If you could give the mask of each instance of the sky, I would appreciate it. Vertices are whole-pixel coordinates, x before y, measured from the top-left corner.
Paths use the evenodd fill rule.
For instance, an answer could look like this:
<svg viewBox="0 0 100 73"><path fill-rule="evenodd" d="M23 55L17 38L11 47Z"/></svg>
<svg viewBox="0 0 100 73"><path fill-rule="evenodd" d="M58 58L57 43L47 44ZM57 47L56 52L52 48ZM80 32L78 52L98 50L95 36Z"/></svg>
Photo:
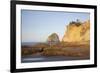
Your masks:
<svg viewBox="0 0 100 73"><path fill-rule="evenodd" d="M45 42L47 40L48 36L52 34L53 33L57 33L59 37L60 41L64 35L65 30L67 25L72 21L76 21L78 19L83 22L90 19L89 16L90 18L89 14L90 15L89 13L84 13L80 12L82 13L76 12L62 12L58 11L60 12L56 11L58 12L52 11L42 11L36 10L38 11L34 10L21 10L21 33L22 33L21 35L22 39L21 37L22 42Z"/></svg>

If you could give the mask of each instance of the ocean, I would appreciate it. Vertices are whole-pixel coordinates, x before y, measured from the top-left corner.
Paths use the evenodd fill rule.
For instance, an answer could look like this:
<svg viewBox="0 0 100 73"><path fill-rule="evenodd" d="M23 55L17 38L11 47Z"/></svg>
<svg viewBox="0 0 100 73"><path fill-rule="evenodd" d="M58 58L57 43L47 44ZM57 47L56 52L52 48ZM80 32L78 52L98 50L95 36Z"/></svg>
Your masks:
<svg viewBox="0 0 100 73"><path fill-rule="evenodd" d="M28 55L30 56L25 56L21 58L21 62L23 63L27 63L38 62L47 62L60 61L66 61L79 60L89 60L89 57L72 57L58 56L49 56L35 55Z"/></svg>

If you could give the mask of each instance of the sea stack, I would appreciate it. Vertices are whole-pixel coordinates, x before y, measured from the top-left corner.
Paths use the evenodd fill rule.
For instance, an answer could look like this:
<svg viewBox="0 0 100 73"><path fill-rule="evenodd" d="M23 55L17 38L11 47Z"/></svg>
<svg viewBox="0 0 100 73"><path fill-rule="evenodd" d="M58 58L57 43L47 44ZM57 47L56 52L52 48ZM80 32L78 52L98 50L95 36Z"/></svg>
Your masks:
<svg viewBox="0 0 100 73"><path fill-rule="evenodd" d="M49 37L48 35L47 42L50 44L56 44L60 42L59 37L56 33L52 33Z"/></svg>

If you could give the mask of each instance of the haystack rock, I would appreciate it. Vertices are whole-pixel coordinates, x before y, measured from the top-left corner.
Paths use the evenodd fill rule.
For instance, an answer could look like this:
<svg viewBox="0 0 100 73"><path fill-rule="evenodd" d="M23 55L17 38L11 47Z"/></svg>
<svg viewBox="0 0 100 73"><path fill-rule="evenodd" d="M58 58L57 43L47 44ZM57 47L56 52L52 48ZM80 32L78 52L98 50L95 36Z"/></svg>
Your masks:
<svg viewBox="0 0 100 73"><path fill-rule="evenodd" d="M56 33L52 33L49 37L48 35L47 42L50 44L55 44L60 42L58 35Z"/></svg>
<svg viewBox="0 0 100 73"><path fill-rule="evenodd" d="M71 22L66 28L65 33L62 39L63 42L79 42L90 41L90 21L89 20L82 23L80 22Z"/></svg>

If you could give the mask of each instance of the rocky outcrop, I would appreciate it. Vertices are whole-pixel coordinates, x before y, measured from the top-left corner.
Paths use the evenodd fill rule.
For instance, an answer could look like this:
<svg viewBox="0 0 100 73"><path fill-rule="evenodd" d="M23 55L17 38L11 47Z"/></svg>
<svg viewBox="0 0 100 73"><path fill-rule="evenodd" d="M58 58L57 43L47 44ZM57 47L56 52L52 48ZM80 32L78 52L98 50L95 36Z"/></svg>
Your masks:
<svg viewBox="0 0 100 73"><path fill-rule="evenodd" d="M52 33L49 37L48 35L47 42L50 44L55 44L60 42L58 35L56 33Z"/></svg>
<svg viewBox="0 0 100 73"><path fill-rule="evenodd" d="M71 22L66 28L65 33L62 39L63 42L80 42L89 41L90 39L90 21L89 20L83 23L79 22Z"/></svg>

